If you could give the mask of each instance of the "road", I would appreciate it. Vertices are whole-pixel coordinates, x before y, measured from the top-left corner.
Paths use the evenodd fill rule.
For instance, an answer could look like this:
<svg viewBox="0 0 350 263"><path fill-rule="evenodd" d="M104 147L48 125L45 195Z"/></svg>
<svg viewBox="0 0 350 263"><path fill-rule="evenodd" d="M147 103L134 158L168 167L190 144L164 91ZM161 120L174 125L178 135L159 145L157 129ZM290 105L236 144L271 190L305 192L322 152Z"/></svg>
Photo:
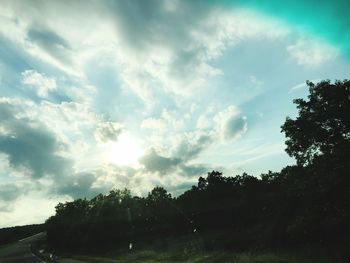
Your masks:
<svg viewBox="0 0 350 263"><path fill-rule="evenodd" d="M31 252L30 246L34 243L41 239L45 236L45 233L40 233L35 235L21 240L15 243L0 248L0 263L42 263L45 262L41 260Z"/></svg>

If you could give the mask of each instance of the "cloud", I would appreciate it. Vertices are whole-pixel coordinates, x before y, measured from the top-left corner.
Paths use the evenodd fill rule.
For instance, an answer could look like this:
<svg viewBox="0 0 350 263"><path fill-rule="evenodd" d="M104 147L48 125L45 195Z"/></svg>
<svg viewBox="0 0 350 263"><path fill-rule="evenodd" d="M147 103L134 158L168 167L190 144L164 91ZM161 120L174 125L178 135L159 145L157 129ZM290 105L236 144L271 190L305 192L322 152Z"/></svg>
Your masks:
<svg viewBox="0 0 350 263"><path fill-rule="evenodd" d="M55 79L53 78L46 77L45 74L42 74L34 70L27 70L23 72L22 73L22 83L28 86L36 91L37 95L44 98L48 97L48 93L57 90L57 85Z"/></svg>
<svg viewBox="0 0 350 263"><path fill-rule="evenodd" d="M164 131L165 130L167 126L166 122L162 119L152 118L147 118L142 121L141 126L142 129L148 129L160 131Z"/></svg>
<svg viewBox="0 0 350 263"><path fill-rule="evenodd" d="M183 139L180 141L176 147L175 154L176 156L180 156L183 160L188 161L195 158L204 150L210 145L214 142L214 138L212 134L207 132L199 131L197 132L185 133Z"/></svg>
<svg viewBox="0 0 350 263"><path fill-rule="evenodd" d="M155 131L159 133L170 132L171 130L176 131L184 127L184 123L183 116L179 116L179 112L170 110L164 108L161 113L161 116L158 118L152 118L154 117L144 119L141 124L141 128L145 129L149 129Z"/></svg>
<svg viewBox="0 0 350 263"><path fill-rule="evenodd" d="M52 175L64 173L71 165L71 161L57 154L57 153L64 145L58 141L56 139L53 133L49 131L46 127L28 118L19 116L20 112L15 112L15 106L11 104L8 100L0 100L0 110L2 119L1 126L5 133L0 134L0 151L6 154L11 166L18 169L25 168L33 178L39 178L49 174Z"/></svg>
<svg viewBox="0 0 350 263"><path fill-rule="evenodd" d="M247 119L242 114L238 107L232 105L215 114L215 109L211 106L204 115L200 115L197 119L197 129L193 131L186 131L181 127L188 127L186 122L176 128L177 125L171 125L171 123L176 123L177 118L173 116L166 118L166 114L162 114L162 118L156 120L152 118L148 119L144 123L143 127L149 124L156 129L154 132L159 132L158 128L163 127L163 133L170 138L164 142L163 136L158 137L153 144L159 146L152 149L140 159L140 163L144 166L145 172L160 173L163 175L173 176L175 174L179 174L183 176L192 176L199 175L211 168L206 164L197 163L202 153L221 139L230 140L237 138L247 131Z"/></svg>
<svg viewBox="0 0 350 263"><path fill-rule="evenodd" d="M149 104L157 97L159 90L172 95L186 97L206 88L212 78L223 73L218 67L214 66L212 62L223 54L227 48L245 39L260 38L276 39L288 36L289 29L277 21L259 14L240 9L227 9L204 2L196 1L167 1L151 0L146 2L133 0L129 1L89 1L69 3L69 11L66 2L56 1L46 4L40 2L16 1L4 1L2 15L3 35L23 48L24 51L34 58L41 60L81 79L88 79L87 65L93 61L108 57L124 88L129 89ZM21 10L26 10L25 15Z"/></svg>
<svg viewBox="0 0 350 263"><path fill-rule="evenodd" d="M214 117L214 121L215 121L217 126L217 130L221 137L227 140L233 139L238 137L245 133L247 130L247 118L241 114L240 110L235 106L231 105L224 110L220 112Z"/></svg>
<svg viewBox="0 0 350 263"><path fill-rule="evenodd" d="M100 123L94 134L96 140L99 142L117 141L118 137L122 132L123 131L123 127L120 123L112 122L104 122Z"/></svg>
<svg viewBox="0 0 350 263"><path fill-rule="evenodd" d="M336 48L327 44L318 41L312 40L299 40L294 44L290 45L286 48L291 57L296 60L299 65L310 67L316 67L333 60L339 55L339 50Z"/></svg>
<svg viewBox="0 0 350 263"><path fill-rule="evenodd" d="M188 177L196 177L200 175L204 175L206 173L211 169L213 169L214 168L210 168L209 165L199 164L190 164L188 165L182 165L181 168L182 175Z"/></svg>
<svg viewBox="0 0 350 263"><path fill-rule="evenodd" d="M198 131L184 133L177 137L170 151L170 154L160 153L153 148L140 159L140 162L144 167L145 172L149 173L157 173L161 175L173 175L177 174L188 177L196 176L209 168L205 165L196 163L194 160L216 140L212 132L206 132L198 130Z"/></svg>
<svg viewBox="0 0 350 263"><path fill-rule="evenodd" d="M0 212L6 212L10 211L12 207L11 205L23 192L23 187L20 187L15 184L11 184L9 183L7 184L1 184L0 187Z"/></svg>
<svg viewBox="0 0 350 263"><path fill-rule="evenodd" d="M149 153L146 154L140 159L140 163L144 165L146 171L153 172L158 172L162 174L166 174L170 172L173 172L181 162L181 159L178 158L164 157L158 154L157 153L154 149L151 149Z"/></svg>
<svg viewBox="0 0 350 263"><path fill-rule="evenodd" d="M197 120L196 128L197 127L199 129L206 129L210 127L211 123L210 121L206 115L201 115Z"/></svg>
<svg viewBox="0 0 350 263"><path fill-rule="evenodd" d="M120 39L120 50L124 50L118 56L122 66L122 78L127 85L143 98L150 96L152 86L159 84L167 92L185 96L202 89L208 85L208 80L222 73L220 69L213 66L211 62L222 54L228 46L238 43L243 39L259 37L274 38L284 36L286 32L270 19L263 18L256 14L237 10L226 10L194 1L177 1L171 8L166 4L161 4L157 1L150 1L146 3L139 1L132 1L127 3L121 2L115 2L112 17L116 20L117 34Z"/></svg>
<svg viewBox="0 0 350 263"><path fill-rule="evenodd" d="M72 197L92 196L100 191L105 191L108 186L101 184L96 187L94 183L98 180L98 175L92 172L79 172L82 167L93 170L102 160L96 160L96 152L91 156L88 151L93 144L93 131L99 130L98 136L102 140L111 140L116 138L120 125L112 122L105 121L83 105L76 103L70 103L54 104L47 102L36 104L26 100L18 99L0 98L0 117L2 121L0 125L0 152L4 154L4 160L9 164L9 175L26 177L30 179L50 195L68 195ZM84 135L86 147L76 138L80 138ZM91 132L91 143L87 138ZM90 169L86 163L93 165ZM86 162L81 164L78 162Z"/></svg>
<svg viewBox="0 0 350 263"><path fill-rule="evenodd" d="M100 193L103 193L111 189L104 185L97 187L94 186L94 184L97 180L98 175L91 172L82 172L66 177L60 179L59 182L54 188L57 194L62 195L68 195L74 198L74 199L79 198L88 197L86 198L91 198L95 196Z"/></svg>
<svg viewBox="0 0 350 263"><path fill-rule="evenodd" d="M60 61L64 64L72 64L70 57L69 50L70 48L68 42L56 33L52 31L48 30L40 30L31 28L28 32L27 35L29 41L31 41L36 44L40 47L56 60Z"/></svg>

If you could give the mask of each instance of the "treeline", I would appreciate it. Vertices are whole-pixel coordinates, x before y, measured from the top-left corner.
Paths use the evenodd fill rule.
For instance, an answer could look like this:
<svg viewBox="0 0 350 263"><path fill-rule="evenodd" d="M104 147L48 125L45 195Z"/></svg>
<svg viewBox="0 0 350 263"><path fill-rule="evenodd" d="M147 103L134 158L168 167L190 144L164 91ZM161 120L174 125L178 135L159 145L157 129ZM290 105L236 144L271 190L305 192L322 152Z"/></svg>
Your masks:
<svg viewBox="0 0 350 263"><path fill-rule="evenodd" d="M297 165L287 167L278 172L270 172L257 177L246 174L230 177L224 176L218 171L209 172L205 178L199 177L198 184L174 199L163 187L156 187L145 197L132 196L129 190L114 190L105 195L101 194L90 200L80 199L56 206L56 215L46 220L48 242L55 248L67 250L101 250L154 239L160 239L170 236L192 235L201 237L205 249L261 249L290 248L297 246L311 246L324 247L339 254L344 254L350 245L350 179L349 174L350 162L350 82L345 80L332 83L325 81L315 84L308 82L310 93L308 100L295 100L300 115L294 120L288 118L282 127L287 137L287 152L297 160Z"/></svg>
<svg viewBox="0 0 350 263"><path fill-rule="evenodd" d="M46 230L44 224L34 224L32 225L18 226L5 228L1 228L0 231L0 245L17 241L24 238L28 237Z"/></svg>

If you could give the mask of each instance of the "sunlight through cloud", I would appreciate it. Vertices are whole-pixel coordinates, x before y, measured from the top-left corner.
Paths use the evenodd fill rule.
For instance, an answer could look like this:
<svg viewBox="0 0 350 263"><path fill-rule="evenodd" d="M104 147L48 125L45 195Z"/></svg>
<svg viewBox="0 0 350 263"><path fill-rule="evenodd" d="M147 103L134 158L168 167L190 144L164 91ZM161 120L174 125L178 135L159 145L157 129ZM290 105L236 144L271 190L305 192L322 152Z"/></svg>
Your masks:
<svg viewBox="0 0 350 263"><path fill-rule="evenodd" d="M140 146L136 139L127 133L123 133L119 138L117 142L111 142L107 144L106 156L106 160L111 163L118 165L125 166L134 166L134 167L139 165L138 159L143 155L144 151Z"/></svg>

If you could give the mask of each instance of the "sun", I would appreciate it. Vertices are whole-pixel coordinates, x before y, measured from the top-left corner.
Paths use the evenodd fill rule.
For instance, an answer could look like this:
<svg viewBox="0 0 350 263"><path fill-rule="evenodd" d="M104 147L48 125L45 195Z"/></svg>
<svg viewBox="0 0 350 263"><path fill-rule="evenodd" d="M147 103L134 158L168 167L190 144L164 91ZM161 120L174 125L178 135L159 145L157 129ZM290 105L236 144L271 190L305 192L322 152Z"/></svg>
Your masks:
<svg viewBox="0 0 350 263"><path fill-rule="evenodd" d="M120 135L117 142L112 142L108 144L106 154L107 152L107 161L114 164L124 166L136 166L139 164L138 159L142 156L144 152L143 150L135 139L131 137L131 135L127 133L123 133L125 134Z"/></svg>

